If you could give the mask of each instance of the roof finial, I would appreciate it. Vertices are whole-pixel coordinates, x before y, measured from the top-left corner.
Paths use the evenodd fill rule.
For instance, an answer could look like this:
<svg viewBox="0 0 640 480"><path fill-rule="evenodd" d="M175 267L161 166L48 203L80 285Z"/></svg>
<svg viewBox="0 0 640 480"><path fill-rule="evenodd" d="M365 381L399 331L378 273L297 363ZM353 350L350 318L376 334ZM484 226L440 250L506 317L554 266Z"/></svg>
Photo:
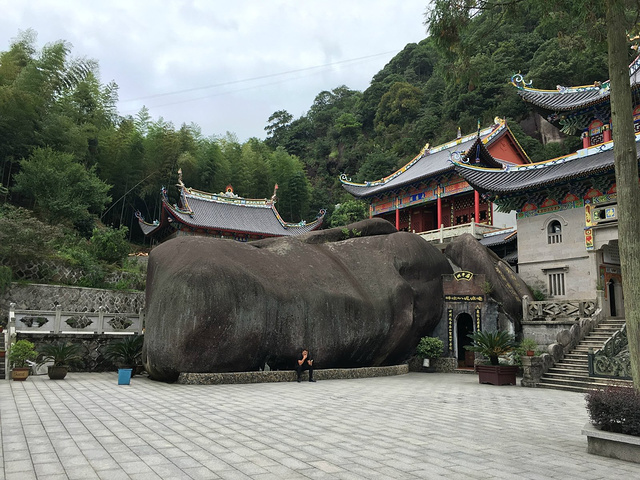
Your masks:
<svg viewBox="0 0 640 480"><path fill-rule="evenodd" d="M276 203L277 198L276 194L278 189L279 188L277 182L274 187L274 191L272 197L271 196L271 201L274 203Z"/></svg>
<svg viewBox="0 0 640 480"><path fill-rule="evenodd" d="M459 140L462 136L461 132L461 128L459 126L458 128L457 133L457 137Z"/></svg>
<svg viewBox="0 0 640 480"><path fill-rule="evenodd" d="M179 168L178 173L178 182L177 186L181 188L185 188L185 186L182 179L182 172L181 168Z"/></svg>

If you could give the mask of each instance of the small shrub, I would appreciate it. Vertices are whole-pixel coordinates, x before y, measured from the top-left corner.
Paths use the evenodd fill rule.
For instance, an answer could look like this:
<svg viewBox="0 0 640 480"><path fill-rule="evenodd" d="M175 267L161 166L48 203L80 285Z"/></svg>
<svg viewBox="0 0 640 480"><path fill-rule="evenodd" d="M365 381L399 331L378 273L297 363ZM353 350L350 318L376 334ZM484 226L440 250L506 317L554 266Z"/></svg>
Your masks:
<svg viewBox="0 0 640 480"><path fill-rule="evenodd" d="M631 387L621 386L612 386L602 390L591 390L585 394L586 406L592 424L606 431L631 435L640 436L640 392Z"/></svg>
<svg viewBox="0 0 640 480"><path fill-rule="evenodd" d="M91 239L92 250L96 258L106 262L121 265L127 257L130 247L126 237L128 232L128 227L121 226L117 229L110 228L94 229Z"/></svg>
<svg viewBox="0 0 640 480"><path fill-rule="evenodd" d="M26 340L20 340L11 346L9 357L10 362L13 367L23 368L27 366L27 361L32 361L37 358L38 354L34 349L34 344Z"/></svg>
<svg viewBox="0 0 640 480"><path fill-rule="evenodd" d="M416 349L416 353L419 357L424 358L439 358L443 354L444 350L444 345L442 341L438 338L425 336L426 337L422 337Z"/></svg>
<svg viewBox="0 0 640 480"><path fill-rule="evenodd" d="M513 336L507 332L503 331L491 331L487 332L481 331L477 331L467 336L473 340L472 345L465 345L464 348L471 351L479 353L485 357L489 358L491 365L499 365L499 357L510 353L516 349L517 345Z"/></svg>

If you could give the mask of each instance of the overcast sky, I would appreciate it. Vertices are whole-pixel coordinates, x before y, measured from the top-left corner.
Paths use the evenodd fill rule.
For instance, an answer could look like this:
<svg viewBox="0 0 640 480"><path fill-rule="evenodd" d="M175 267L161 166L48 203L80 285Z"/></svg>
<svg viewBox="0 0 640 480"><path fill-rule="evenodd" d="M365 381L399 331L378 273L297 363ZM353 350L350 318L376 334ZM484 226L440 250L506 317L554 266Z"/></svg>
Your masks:
<svg viewBox="0 0 640 480"><path fill-rule="evenodd" d="M267 119L273 112L283 109L298 117L307 111L318 93L343 85L362 91L367 88L373 75L407 44L418 42L426 37L423 15L429 0L250 0L150 1L0 0L0 51L6 51L20 30L33 29L38 33L38 47L58 39L71 42L73 56L93 58L99 62L101 83L115 81L119 87L119 114L135 114L146 104L154 120L161 117L177 126L192 122L200 126L204 135L223 135L228 131L236 133L241 142L251 137L264 138Z"/></svg>

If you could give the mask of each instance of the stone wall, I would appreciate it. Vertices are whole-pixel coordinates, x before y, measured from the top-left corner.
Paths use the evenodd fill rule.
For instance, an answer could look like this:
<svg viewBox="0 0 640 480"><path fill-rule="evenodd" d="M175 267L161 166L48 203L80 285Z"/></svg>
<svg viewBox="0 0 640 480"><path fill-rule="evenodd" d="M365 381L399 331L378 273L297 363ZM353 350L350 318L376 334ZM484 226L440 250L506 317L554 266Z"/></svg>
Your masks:
<svg viewBox="0 0 640 480"><path fill-rule="evenodd" d="M13 283L10 289L0 296L0 324L5 325L8 318L9 304L15 303L17 309L41 310L54 310L57 305L61 305L65 311L82 312L96 312L100 306L104 306L108 313L136 313L144 308L145 292L134 292L54 285L26 284Z"/></svg>
<svg viewBox="0 0 640 480"><path fill-rule="evenodd" d="M278 371L264 371L217 373L181 373L178 378L177 383L182 384L201 385L224 384L234 384L280 382L295 382L297 376L295 370L280 370ZM409 370L407 363L393 366L334 369L322 369L314 370L314 379L323 380L365 378L407 374ZM303 371L302 379L306 381L308 373Z"/></svg>
<svg viewBox="0 0 640 480"><path fill-rule="evenodd" d="M37 282L45 282L49 281L67 285L76 285L90 278L92 274L87 272L82 269L66 265L59 261L41 259L36 262L23 262L19 263L5 262L5 264L11 268L14 280ZM101 281L108 285L115 285L122 281L126 281L137 288L143 288L144 278L137 273L117 270L110 273L107 273Z"/></svg>

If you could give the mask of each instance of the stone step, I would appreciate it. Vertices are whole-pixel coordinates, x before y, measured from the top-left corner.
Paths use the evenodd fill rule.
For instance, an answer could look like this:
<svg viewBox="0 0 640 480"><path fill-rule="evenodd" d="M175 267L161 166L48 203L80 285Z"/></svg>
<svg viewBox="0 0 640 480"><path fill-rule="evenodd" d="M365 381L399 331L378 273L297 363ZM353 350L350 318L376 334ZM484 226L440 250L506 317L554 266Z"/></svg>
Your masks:
<svg viewBox="0 0 640 480"><path fill-rule="evenodd" d="M549 369L549 373L567 373L567 374L571 373L575 375L585 375L589 376L589 366L577 366L561 365L557 365Z"/></svg>
<svg viewBox="0 0 640 480"><path fill-rule="evenodd" d="M633 382L620 380L610 380L592 377L580 378L571 378L571 376L561 376L547 377L545 376L539 386L544 386L547 388L553 388L557 386L580 388L584 391L597 388L601 389L611 385L618 385L622 384L631 386Z"/></svg>

